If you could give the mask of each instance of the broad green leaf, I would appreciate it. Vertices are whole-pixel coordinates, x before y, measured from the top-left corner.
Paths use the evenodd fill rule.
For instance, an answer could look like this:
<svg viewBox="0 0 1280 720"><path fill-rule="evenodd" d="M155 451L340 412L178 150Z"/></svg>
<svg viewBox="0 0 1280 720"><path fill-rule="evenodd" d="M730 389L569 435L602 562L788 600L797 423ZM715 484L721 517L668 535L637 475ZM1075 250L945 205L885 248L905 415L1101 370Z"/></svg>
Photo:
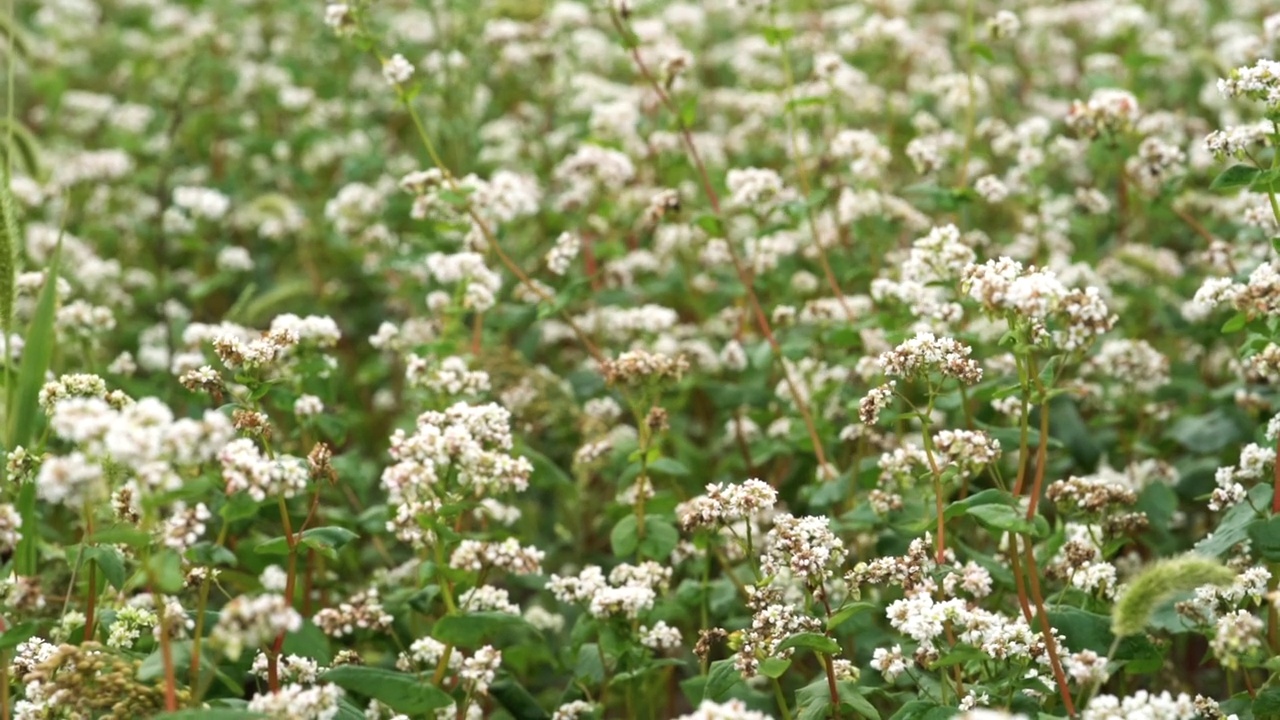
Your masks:
<svg viewBox="0 0 1280 720"><path fill-rule="evenodd" d="M834 655L840 652L839 644L825 635L817 633L798 633L790 636L777 645L777 652L793 648L803 648L811 650L816 653L830 654Z"/></svg>
<svg viewBox="0 0 1280 720"><path fill-rule="evenodd" d="M537 634L537 630L521 616L500 612L476 612L467 614L447 615L439 619L432 628L430 633L436 640L467 648L476 647L486 641L501 639L507 641L511 639L514 632L521 631Z"/></svg>
<svg viewBox="0 0 1280 720"><path fill-rule="evenodd" d="M320 677L321 681L335 684L356 695L377 700L397 712L417 716L448 706L454 702L453 698L442 690L414 675L374 667L350 665L341 665L326 672Z"/></svg>
<svg viewBox="0 0 1280 720"><path fill-rule="evenodd" d="M1237 164L1228 168L1221 173L1212 181L1210 188L1214 190L1223 190L1249 186L1256 180L1263 171L1257 167L1241 164Z"/></svg>
<svg viewBox="0 0 1280 720"><path fill-rule="evenodd" d="M868 602L855 602L847 605L833 614L827 622L827 630L830 631L836 629L855 616L864 612L876 609L876 605Z"/></svg>
<svg viewBox="0 0 1280 720"><path fill-rule="evenodd" d="M84 547L83 556L86 562L93 562L102 572L105 579L117 590L122 590L126 577L123 555L115 547L104 545L102 546L90 546Z"/></svg>

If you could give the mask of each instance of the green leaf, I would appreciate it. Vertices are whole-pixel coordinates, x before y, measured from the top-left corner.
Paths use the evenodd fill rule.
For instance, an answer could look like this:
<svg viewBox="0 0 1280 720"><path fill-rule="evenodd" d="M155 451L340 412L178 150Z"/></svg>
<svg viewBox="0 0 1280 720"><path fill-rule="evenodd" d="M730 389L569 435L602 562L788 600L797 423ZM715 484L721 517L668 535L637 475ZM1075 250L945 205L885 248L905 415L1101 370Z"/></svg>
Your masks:
<svg viewBox="0 0 1280 720"><path fill-rule="evenodd" d="M1262 555L1262 557L1270 561L1280 560L1280 516L1259 520L1250 524L1247 529L1248 536L1252 543L1253 549Z"/></svg>
<svg viewBox="0 0 1280 720"><path fill-rule="evenodd" d="M301 628L297 631L286 634L282 648L282 653L289 655L296 655L314 660L321 665L328 665L332 659L329 647L329 638L310 619L304 619Z"/></svg>
<svg viewBox="0 0 1280 720"><path fill-rule="evenodd" d="M1273 686L1262 690L1253 701L1252 708L1255 717L1262 717L1280 715L1280 687Z"/></svg>
<svg viewBox="0 0 1280 720"><path fill-rule="evenodd" d="M743 683L742 676L735 666L732 657L712 662L707 674L707 680L703 690L702 699L717 702L722 702L728 697L730 692L735 686Z"/></svg>
<svg viewBox="0 0 1280 720"><path fill-rule="evenodd" d="M158 648L142 661L137 670L137 677L139 681L148 682L161 678L164 674L164 654L162 648ZM188 640L170 642L170 651L174 667L187 667L191 665L193 641Z"/></svg>
<svg viewBox="0 0 1280 720"><path fill-rule="evenodd" d="M139 548L147 546L153 541L150 534L135 527L122 524L100 530L91 535L86 542L93 544L124 545L133 548Z"/></svg>
<svg viewBox="0 0 1280 720"><path fill-rule="evenodd" d="M164 593L177 593L182 589L185 583L185 577L182 571L182 561L177 552L170 549L164 549L151 556L148 561L148 570L158 590Z"/></svg>
<svg viewBox="0 0 1280 720"><path fill-rule="evenodd" d="M303 531L298 541L300 546L310 548L331 559L338 557L336 551L358 537L358 534L344 528L333 526L323 526ZM254 551L259 554L278 555L287 555L289 551L288 540L284 535L267 541L257 546Z"/></svg>
<svg viewBox="0 0 1280 720"><path fill-rule="evenodd" d="M1258 168L1242 164L1236 164L1226 169L1213 180L1210 186L1211 190L1223 190L1249 186L1264 172Z"/></svg>
<svg viewBox="0 0 1280 720"><path fill-rule="evenodd" d="M816 720L829 716L832 704L829 687L825 678L821 678L795 692L798 711L797 718L805 720ZM863 696L852 682L842 681L836 683L837 694L842 708L848 708L861 717L879 720L880 715L873 705Z"/></svg>
<svg viewBox="0 0 1280 720"><path fill-rule="evenodd" d="M1203 555L1219 557L1225 554L1238 544L1248 539L1250 526L1258 520L1254 507L1268 507L1272 499L1272 488L1266 483L1255 486L1248 491L1248 502L1240 503L1232 507L1225 513L1215 529L1212 536L1200 540L1194 547L1195 551Z"/></svg>
<svg viewBox="0 0 1280 720"><path fill-rule="evenodd" d="M1025 534L1035 538L1040 538L1048 535L1048 527L1027 519L1017 508L998 504L986 504L969 508L966 514L975 518L981 524L989 530Z"/></svg>
<svg viewBox="0 0 1280 720"><path fill-rule="evenodd" d="M380 668L350 665L342 665L325 672L320 679L324 682L333 683L356 695L377 700L397 712L412 715L420 715L448 706L454 702L453 698L445 692L413 675Z"/></svg>
<svg viewBox="0 0 1280 720"><path fill-rule="evenodd" d="M827 622L826 629L831 631L836 629L855 616L863 612L877 609L875 604L867 602L855 602L847 605L836 612Z"/></svg>
<svg viewBox="0 0 1280 720"><path fill-rule="evenodd" d="M39 628L39 624L29 621L17 624L0 633L0 650L6 650L14 648L23 642L38 634Z"/></svg>
<svg viewBox="0 0 1280 720"><path fill-rule="evenodd" d="M526 631L537 634L537 630L521 616L500 612L476 612L444 616L436 622L430 633L436 640L462 647L475 647L485 641L500 638L508 641L512 633L518 631Z"/></svg>
<svg viewBox="0 0 1280 720"><path fill-rule="evenodd" d="M648 468L652 471L668 475L681 477L690 475L689 468L679 461L672 458L664 457L660 457L647 464Z"/></svg>
<svg viewBox="0 0 1280 720"><path fill-rule="evenodd" d="M951 706L940 705L934 701L922 700L915 700L905 703L889 720L946 720L958 714L960 710Z"/></svg>
<svg viewBox="0 0 1280 720"><path fill-rule="evenodd" d="M123 557L119 550L111 546L88 546L83 549L85 561L93 563L102 570L103 576L117 591L122 589L126 578Z"/></svg>
<svg viewBox="0 0 1280 720"><path fill-rule="evenodd" d="M760 674L770 678L778 679L788 670L792 663L791 660L778 657L770 657L761 662L758 669Z"/></svg>
<svg viewBox="0 0 1280 720"><path fill-rule="evenodd" d="M1221 329L1221 333L1226 334L1233 333L1243 329L1248 323L1248 316L1242 312L1238 312L1225 322Z"/></svg>
<svg viewBox="0 0 1280 720"><path fill-rule="evenodd" d="M679 531L672 523L662 518L654 516L648 516L645 520L645 537L640 540L638 550L642 556L657 560L666 560L679 542Z"/></svg>
<svg viewBox="0 0 1280 720"><path fill-rule="evenodd" d="M489 687L489 695L495 699L514 717L523 720L546 720L551 717L538 703L531 693L508 673L500 672Z"/></svg>
<svg viewBox="0 0 1280 720"><path fill-rule="evenodd" d="M254 517L259 511L261 504L246 493L238 493L231 496L228 500L219 510L219 514L225 521L230 522Z"/></svg>
<svg viewBox="0 0 1280 720"><path fill-rule="evenodd" d="M610 535L610 539L612 550L615 556L621 558L633 556L639 546L638 521L634 514L629 514L621 519L614 527Z"/></svg>
<svg viewBox="0 0 1280 720"><path fill-rule="evenodd" d="M783 640L777 647L778 652L793 648L802 648L809 649L816 653L834 655L840 652L839 644L825 635L817 633L797 633Z"/></svg>
<svg viewBox="0 0 1280 720"><path fill-rule="evenodd" d="M38 404L38 397L52 362L56 334L57 284L61 266L62 238L60 234L47 269L45 283L41 291L26 335L16 381L16 390L8 398L7 448L11 449L29 444L41 419ZM15 573L22 576L36 575L38 571L37 545L39 534L36 529L42 526L37 514L35 486L34 482L26 482L19 491L17 507L24 528L29 530L23 533L15 552Z"/></svg>

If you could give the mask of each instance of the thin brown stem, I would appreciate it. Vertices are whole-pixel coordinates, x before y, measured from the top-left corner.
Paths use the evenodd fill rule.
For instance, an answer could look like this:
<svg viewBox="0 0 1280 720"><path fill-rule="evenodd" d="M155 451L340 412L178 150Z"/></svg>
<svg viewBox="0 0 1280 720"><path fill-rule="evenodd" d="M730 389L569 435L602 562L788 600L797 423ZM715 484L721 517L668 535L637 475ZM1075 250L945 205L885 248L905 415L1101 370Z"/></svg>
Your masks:
<svg viewBox="0 0 1280 720"><path fill-rule="evenodd" d="M1031 596L1035 606L1053 673L1068 716L1074 717L1076 712L1059 655L1057 642L1044 605L1032 544L1028 539L1025 543L1026 574L1031 590Z"/></svg>
<svg viewBox="0 0 1280 720"><path fill-rule="evenodd" d="M810 437L821 472L825 472L828 464L817 428L808 405L801 396L791 371L787 367L781 346L777 340L761 303L753 287L753 279L732 242L726 242L731 262L740 282L744 287L749 306L758 327L780 362L785 383L796 404ZM698 173L701 186L714 213L721 222L721 227L725 226L719 198L713 187L704 163L693 141L692 134L671 97L653 75L644 61L637 46L630 43L631 33L615 10L611 10L611 17L615 27L630 47L630 53L642 77L653 89L661 102L672 115L679 129L679 134L690 158Z"/></svg>

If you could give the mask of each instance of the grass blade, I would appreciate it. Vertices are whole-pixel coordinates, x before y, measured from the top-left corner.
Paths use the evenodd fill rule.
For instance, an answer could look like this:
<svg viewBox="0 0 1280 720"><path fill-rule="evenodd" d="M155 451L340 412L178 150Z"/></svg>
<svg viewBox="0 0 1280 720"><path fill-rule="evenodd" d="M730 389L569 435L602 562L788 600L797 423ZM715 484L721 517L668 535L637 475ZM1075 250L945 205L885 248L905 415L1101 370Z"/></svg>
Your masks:
<svg viewBox="0 0 1280 720"><path fill-rule="evenodd" d="M57 296L57 281L59 276L62 246L60 238L48 265L46 280L39 297L27 334L15 387L10 389L7 435L7 448L29 444L39 421L38 396L52 362L56 334L55 327ZM15 569L18 575L34 575L37 568L36 544L38 533L33 531L23 533L15 555ZM24 528L40 528L36 515L35 482L27 482L21 488L18 500L18 509Z"/></svg>

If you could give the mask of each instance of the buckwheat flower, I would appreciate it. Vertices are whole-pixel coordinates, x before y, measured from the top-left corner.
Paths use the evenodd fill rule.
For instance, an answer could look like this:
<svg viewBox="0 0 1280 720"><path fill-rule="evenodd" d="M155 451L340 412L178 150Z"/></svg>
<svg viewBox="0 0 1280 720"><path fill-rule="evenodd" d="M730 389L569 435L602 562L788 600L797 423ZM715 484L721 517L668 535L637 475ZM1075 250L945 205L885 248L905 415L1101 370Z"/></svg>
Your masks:
<svg viewBox="0 0 1280 720"><path fill-rule="evenodd" d="M420 672L434 670L446 656L446 645L430 637L422 637L412 642L408 650L399 654L396 664L397 668L406 672ZM448 654L448 669L455 671L461 667L463 658L460 653L452 652Z"/></svg>
<svg viewBox="0 0 1280 720"><path fill-rule="evenodd" d="M829 518L816 516L796 517L789 514L783 514L774 519L774 526L765 538L766 551L761 559L761 571L768 576L776 575L784 568L789 569L794 576L812 586L819 585L838 571L846 555L844 543L831 532Z"/></svg>
<svg viewBox="0 0 1280 720"><path fill-rule="evenodd" d="M501 542L490 542L467 539L462 540L452 554L449 563L450 567L478 573L488 568L499 569L515 574L534 575L541 574L542 570L541 562L545 557L545 552L534 546L522 547L515 538L509 538Z"/></svg>
<svg viewBox="0 0 1280 720"><path fill-rule="evenodd" d="M180 186L173 189L172 198L174 206L183 209L193 217L210 221L217 221L223 219L230 207L230 199L224 194L211 188L202 187Z"/></svg>
<svg viewBox="0 0 1280 720"><path fill-rule="evenodd" d="M1225 667L1231 669L1239 669L1241 661L1262 648L1262 632L1265 624L1248 610L1236 610L1217 619L1214 636L1210 642L1210 646L1218 660Z"/></svg>
<svg viewBox="0 0 1280 720"><path fill-rule="evenodd" d="M266 566L259 576L259 583L264 591L276 593L283 593L287 586L287 574L281 566L275 564Z"/></svg>
<svg viewBox="0 0 1280 720"><path fill-rule="evenodd" d="M372 588L352 595L349 599L334 606L321 609L313 618L313 622L328 636L338 638L349 636L360 630L387 631L394 619L384 611L376 588Z"/></svg>
<svg viewBox="0 0 1280 720"><path fill-rule="evenodd" d="M491 646L485 645L474 653L474 655L464 660L458 675L462 682L470 684L472 692L482 695L487 695L489 686L495 678L497 669L501 666L502 653Z"/></svg>
<svg viewBox="0 0 1280 720"><path fill-rule="evenodd" d="M581 700L577 700L559 705L552 715L552 720L578 720L595 712L596 706L589 702Z"/></svg>
<svg viewBox="0 0 1280 720"><path fill-rule="evenodd" d="M622 353L617 359L606 359L602 365L601 370L607 382L615 384L637 385L663 381L678 381L689 366L688 361L682 356L673 357L659 353L652 353L642 350L633 350Z"/></svg>
<svg viewBox="0 0 1280 720"><path fill-rule="evenodd" d="M639 633L641 643L652 650L661 651L678 649L682 642L682 635L678 628L672 627L663 621L659 621L652 626L641 626Z"/></svg>
<svg viewBox="0 0 1280 720"><path fill-rule="evenodd" d="M315 660L292 654L282 655L277 660L277 671L280 681L286 683L297 683L303 685L314 685L323 669ZM269 664L267 655L260 650L255 656L251 669L252 673L261 679L267 680L269 672Z"/></svg>
<svg viewBox="0 0 1280 720"><path fill-rule="evenodd" d="M339 703L345 693L341 688L333 684L325 683L318 685L287 684L281 687L278 692L268 692L257 694L248 702L247 709L251 712L260 713L274 720L334 720L342 708Z"/></svg>
<svg viewBox="0 0 1280 720"><path fill-rule="evenodd" d="M1258 59L1253 66L1244 66L1234 69L1227 78L1218 79L1217 86L1222 95L1229 98L1242 97L1261 101L1272 109L1280 107L1280 62L1269 59Z"/></svg>
<svg viewBox="0 0 1280 720"><path fill-rule="evenodd" d="M701 701L697 709L692 712L679 716L674 720L773 720L772 716L759 711L751 710L742 700L732 699L722 703L707 699ZM768 0L735 0L735 2L759 2Z"/></svg>
<svg viewBox="0 0 1280 720"><path fill-rule="evenodd" d="M538 605L532 605L524 611L523 617L532 626L545 633L559 633L564 627L565 621L564 616L557 613L553 613Z"/></svg>
<svg viewBox="0 0 1280 720"><path fill-rule="evenodd" d="M752 168L741 169L735 168L728 171L726 178L726 184L730 194L727 204L732 208L746 210L766 216L780 203L792 199L794 193L786 188L780 175L772 169Z"/></svg>
<svg viewBox="0 0 1280 720"><path fill-rule="evenodd" d="M222 609L217 623L212 630L209 637L211 644L223 650L227 657L234 660L239 657L244 648L261 648L281 633L299 631L302 626L302 618L281 595L265 594L256 596L240 595L228 602Z"/></svg>
<svg viewBox="0 0 1280 720"><path fill-rule="evenodd" d="M880 414L893 400L896 381L890 381L869 390L859 403L859 418L865 425L872 425L878 422Z"/></svg>
<svg viewBox="0 0 1280 720"><path fill-rule="evenodd" d="M974 186L975 192L987 202L993 204L1001 202L1009 196L1010 190L1000 178L994 175L984 175L976 180Z"/></svg>
<svg viewBox="0 0 1280 720"><path fill-rule="evenodd" d="M321 414L324 410L324 405L322 400L318 396L307 394L303 394L295 401L293 410L296 417L300 418L311 417Z"/></svg>
<svg viewBox="0 0 1280 720"><path fill-rule="evenodd" d="M218 269L225 272L246 272L254 269L254 262L250 253L246 248L235 246L228 246L219 251L215 263Z"/></svg>
<svg viewBox="0 0 1280 720"><path fill-rule="evenodd" d="M256 501L263 502L269 497L281 496L287 499L305 491L309 474L305 460L291 456L279 456L273 459L264 457L255 442L248 438L240 438L228 442L218 454L227 493L246 492Z"/></svg>
<svg viewBox="0 0 1280 720"><path fill-rule="evenodd" d="M907 670L908 666L900 645L895 645L890 648L877 648L873 653L873 657L870 663L870 667L875 670L881 672L887 682L893 683L898 676Z"/></svg>
<svg viewBox="0 0 1280 720"><path fill-rule="evenodd" d="M46 383L42 387L38 395L38 402L46 414L50 414L57 403L66 398L74 397L97 398L104 398L107 393L107 387L105 382L101 377L91 374L70 374L61 376L58 380Z"/></svg>
<svg viewBox="0 0 1280 720"><path fill-rule="evenodd" d="M953 377L966 384L974 384L982 380L982 370L976 361L969 358L972 348L952 338L940 338L929 332L920 332L913 338L902 343L893 350L881 354L878 358L879 365L886 375L908 378L922 376L934 370L948 377Z"/></svg>
<svg viewBox="0 0 1280 720"><path fill-rule="evenodd" d="M1082 711L1082 720L1115 720L1123 718L1142 718L1152 720L1193 720L1198 714L1192 697L1184 693L1180 693L1175 697L1166 690L1157 695L1144 690L1140 690L1125 698L1118 698L1112 695L1101 695L1094 697Z"/></svg>
<svg viewBox="0 0 1280 720"><path fill-rule="evenodd" d="M390 58L383 61L382 71L383 76L390 85L395 86L400 86L409 80L414 73L415 67L400 54L396 53Z"/></svg>
<svg viewBox="0 0 1280 720"><path fill-rule="evenodd" d="M511 602L507 590L489 585L482 585L464 591L458 598L458 606L469 612L497 612L515 615L521 615L519 606Z"/></svg>
<svg viewBox="0 0 1280 720"><path fill-rule="evenodd" d="M1063 666L1068 675L1080 685L1099 684L1105 683L1109 676L1107 669L1107 659L1090 650L1084 650L1069 655L1064 659Z"/></svg>
<svg viewBox="0 0 1280 720"><path fill-rule="evenodd" d="M1008 10L1001 10L987 20L987 30L992 39L1003 39L1015 36L1021 28L1021 22L1016 14Z"/></svg>
<svg viewBox="0 0 1280 720"><path fill-rule="evenodd" d="M24 641L17 646L11 668L15 677L22 678L50 659L56 654L58 646L40 637L34 637Z"/></svg>
<svg viewBox="0 0 1280 720"><path fill-rule="evenodd" d="M183 553L198 541L206 532L206 523L212 516L205 503L198 503L189 509L183 501L175 501L163 522L160 530L162 545Z"/></svg>
<svg viewBox="0 0 1280 720"><path fill-rule="evenodd" d="M578 255L581 243L578 236L565 231L557 239L553 247L546 255L545 260L549 271L558 276L564 276L568 271L573 261Z"/></svg>
<svg viewBox="0 0 1280 720"><path fill-rule="evenodd" d="M1074 100L1066 117L1066 124L1078 133L1090 139L1095 138L1103 134L1115 134L1129 130L1137 120L1139 113L1139 105L1133 94L1125 90L1113 88L1100 88L1094 91L1087 102Z"/></svg>
<svg viewBox="0 0 1280 720"><path fill-rule="evenodd" d="M106 479L100 464L89 460L85 455L79 452L74 452L66 456L49 456L44 459L35 478L37 497L45 502L64 505L76 511L83 509L87 504L105 499L107 492Z"/></svg>

